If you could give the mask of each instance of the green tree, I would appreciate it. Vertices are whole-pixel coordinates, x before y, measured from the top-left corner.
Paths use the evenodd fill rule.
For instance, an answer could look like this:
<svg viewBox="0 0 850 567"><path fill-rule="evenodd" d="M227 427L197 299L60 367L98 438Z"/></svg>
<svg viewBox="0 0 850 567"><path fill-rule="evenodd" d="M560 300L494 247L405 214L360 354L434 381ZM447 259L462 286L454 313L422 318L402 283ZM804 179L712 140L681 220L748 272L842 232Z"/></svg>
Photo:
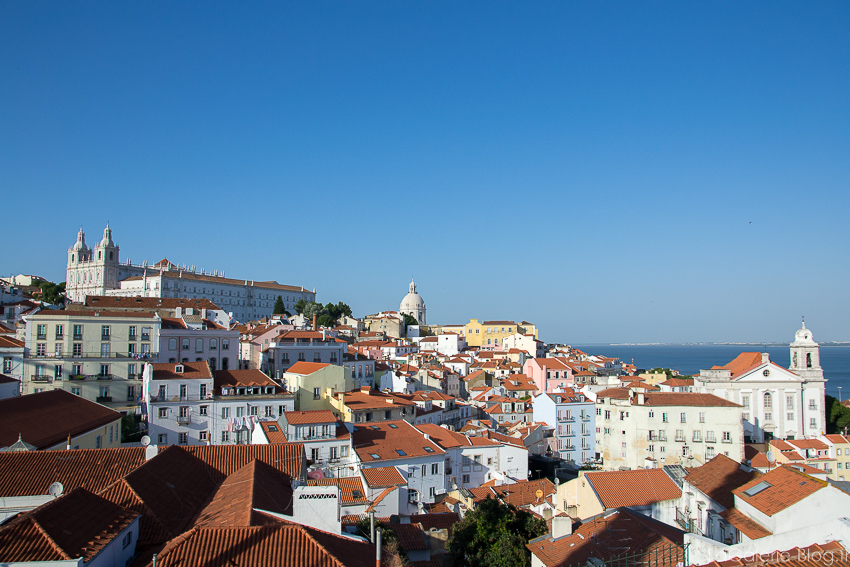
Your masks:
<svg viewBox="0 0 850 567"><path fill-rule="evenodd" d="M827 395L825 397L827 422L826 431L828 434L837 433L843 433L846 428L850 430L850 408L844 406L834 397Z"/></svg>
<svg viewBox="0 0 850 567"><path fill-rule="evenodd" d="M322 304L314 302L310 302L303 309L302 313L306 318L311 319L314 315L318 316L324 313L324 307Z"/></svg>
<svg viewBox="0 0 850 567"><path fill-rule="evenodd" d="M403 315L405 326L414 326L419 324L415 317L409 314L405 313Z"/></svg>
<svg viewBox="0 0 850 567"><path fill-rule="evenodd" d="M326 327L330 328L334 326L335 320L330 314L325 313L317 317L317 327Z"/></svg>
<svg viewBox="0 0 850 567"><path fill-rule="evenodd" d="M483 566L502 567L530 566L530 551L525 547L529 540L547 533L546 523L528 512L502 503L495 499L489 497L480 503L459 522L454 525L446 546L447 551L454 555L454 566L473 567Z"/></svg>
<svg viewBox="0 0 850 567"><path fill-rule="evenodd" d="M291 315L285 308L282 296L278 296L275 302L273 309L273 314L282 314L288 317Z"/></svg>
<svg viewBox="0 0 850 567"><path fill-rule="evenodd" d="M382 547L386 548L389 552L384 559L384 564L393 567L403 567L410 564L405 553L400 548L397 535L390 525L382 521L375 519L375 526L376 532L379 527L382 529ZM365 516L356 523L357 534L370 539L371 537L371 525L369 517Z"/></svg>
<svg viewBox="0 0 850 567"><path fill-rule="evenodd" d="M294 309L297 314L302 314L307 305L307 303L304 299L300 299L294 304Z"/></svg>
<svg viewBox="0 0 850 567"><path fill-rule="evenodd" d="M65 281L58 284L43 280L36 281L36 286L41 290L42 294L41 300L51 304L59 304L65 302Z"/></svg>

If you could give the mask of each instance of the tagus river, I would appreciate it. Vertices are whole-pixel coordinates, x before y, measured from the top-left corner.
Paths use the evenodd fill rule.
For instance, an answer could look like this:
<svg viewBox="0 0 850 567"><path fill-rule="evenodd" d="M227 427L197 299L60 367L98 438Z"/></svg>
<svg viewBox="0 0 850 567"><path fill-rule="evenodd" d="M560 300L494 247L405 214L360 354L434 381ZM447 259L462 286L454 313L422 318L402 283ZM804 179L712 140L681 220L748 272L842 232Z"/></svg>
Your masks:
<svg viewBox="0 0 850 567"><path fill-rule="evenodd" d="M648 369L657 367L670 368L689 375L696 373L703 369L708 369L715 365L723 365L729 362L742 352L768 352L772 361L785 368L790 365L790 353L788 345L716 345L712 344L698 345L635 345L613 344L593 344L591 345L571 345L587 353L619 358L623 362L635 364L639 368ZM850 346L826 346L820 345L820 362L827 380L826 393L837 398L840 386L842 399L850 398Z"/></svg>

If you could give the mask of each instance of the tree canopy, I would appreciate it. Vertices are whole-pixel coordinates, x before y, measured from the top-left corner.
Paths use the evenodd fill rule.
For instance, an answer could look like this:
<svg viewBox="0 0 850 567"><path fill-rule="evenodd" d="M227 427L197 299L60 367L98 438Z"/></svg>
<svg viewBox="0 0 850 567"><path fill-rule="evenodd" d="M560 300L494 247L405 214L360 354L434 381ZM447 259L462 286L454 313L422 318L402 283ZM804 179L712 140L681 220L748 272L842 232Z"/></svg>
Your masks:
<svg viewBox="0 0 850 567"><path fill-rule="evenodd" d="M58 284L43 280L38 280L35 285L40 288L42 295L41 299L46 302L52 304L57 305L65 301L65 297L64 293L66 284L62 282Z"/></svg>
<svg viewBox="0 0 850 567"><path fill-rule="evenodd" d="M294 306L294 309L297 314L303 314L303 312L306 306L307 306L307 302L302 298L297 301Z"/></svg>
<svg viewBox="0 0 850 567"><path fill-rule="evenodd" d="M419 324L416 318L409 314L405 313L403 313L404 322L405 326L414 326Z"/></svg>
<svg viewBox="0 0 850 567"><path fill-rule="evenodd" d="M827 420L826 429L827 433L843 433L845 429L850 428L850 408L842 405L837 398L829 395L825 395L826 411L826 416Z"/></svg>
<svg viewBox="0 0 850 567"><path fill-rule="evenodd" d="M497 500L489 497L477 505L473 511L466 514L462 520L452 527L452 536L448 539L446 548L454 557L454 565L467 567L487 566L498 567L530 566L530 551L525 547L529 540L547 533L546 522L524 510L503 504Z"/></svg>
<svg viewBox="0 0 850 567"><path fill-rule="evenodd" d="M300 312L304 317L310 319L316 314L317 320L317 326L326 327L333 327L338 319L343 316L351 316L352 312L350 306L341 301L335 304L330 302L324 305L315 302L305 303L299 306L300 300L295 306L296 312Z"/></svg>
<svg viewBox="0 0 850 567"><path fill-rule="evenodd" d="M283 301L282 296L278 296L275 302L273 309L273 314L282 314L288 317L291 315L286 309Z"/></svg>

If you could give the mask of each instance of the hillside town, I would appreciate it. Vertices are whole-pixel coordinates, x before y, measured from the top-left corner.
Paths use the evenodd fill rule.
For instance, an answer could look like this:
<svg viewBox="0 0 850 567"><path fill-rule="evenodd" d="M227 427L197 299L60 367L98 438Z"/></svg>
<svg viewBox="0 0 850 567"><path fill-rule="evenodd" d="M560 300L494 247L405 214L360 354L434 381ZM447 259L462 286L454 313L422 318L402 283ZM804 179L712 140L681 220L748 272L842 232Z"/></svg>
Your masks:
<svg viewBox="0 0 850 567"><path fill-rule="evenodd" d="M687 377L672 369L651 369L547 340L533 322L505 320L495 311L467 321L432 321L414 280L378 313L356 315L344 302L322 304L316 287L213 273L164 259L152 264L123 260L108 224L94 245L81 228L69 249L61 301L47 295L44 277L18 275L0 281L0 565L151 566L196 565L409 565L417 567L473 564L466 524L484 521L486 509L528 519L529 530L515 548L526 564L545 567L623 565L679 566L850 565L850 434L829 432L820 345L805 324L789 331L788 360L772 360L766 352L744 352Z"/></svg>

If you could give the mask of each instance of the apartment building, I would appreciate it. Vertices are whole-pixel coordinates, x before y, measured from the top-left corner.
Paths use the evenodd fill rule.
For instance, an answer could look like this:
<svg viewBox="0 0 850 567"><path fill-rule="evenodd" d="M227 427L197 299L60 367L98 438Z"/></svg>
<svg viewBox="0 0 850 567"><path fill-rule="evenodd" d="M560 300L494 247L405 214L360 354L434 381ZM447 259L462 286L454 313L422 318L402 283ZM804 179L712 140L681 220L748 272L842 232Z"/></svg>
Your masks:
<svg viewBox="0 0 850 567"><path fill-rule="evenodd" d="M568 391L559 393L543 393L536 397L533 404L533 422L544 423L553 430L554 442L557 457L577 468L596 457L596 417L595 404L582 394Z"/></svg>

